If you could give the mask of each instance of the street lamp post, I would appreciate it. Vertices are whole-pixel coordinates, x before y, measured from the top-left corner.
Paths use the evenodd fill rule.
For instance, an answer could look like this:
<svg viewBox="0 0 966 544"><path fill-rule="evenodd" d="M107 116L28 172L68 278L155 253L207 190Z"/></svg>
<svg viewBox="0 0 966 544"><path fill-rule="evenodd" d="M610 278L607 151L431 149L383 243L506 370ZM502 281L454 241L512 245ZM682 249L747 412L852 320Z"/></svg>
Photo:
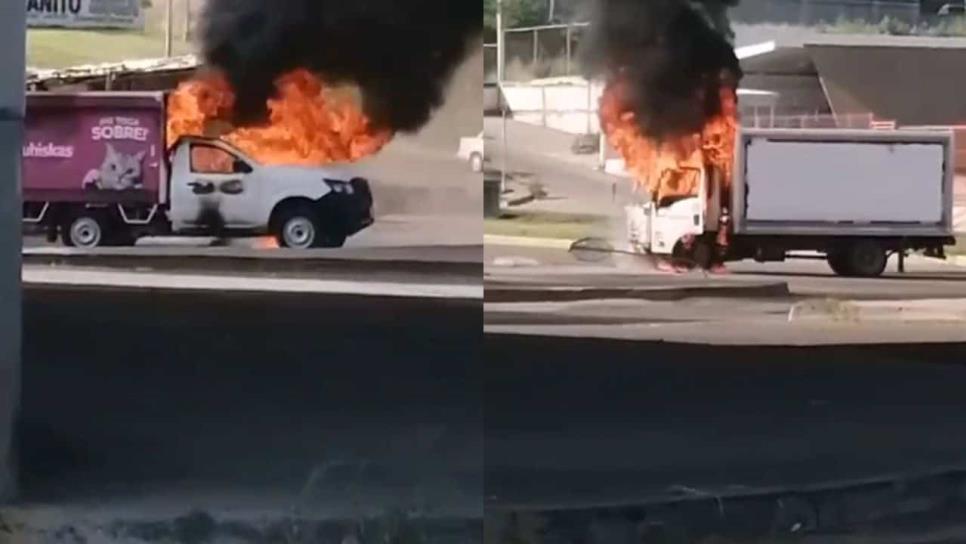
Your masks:
<svg viewBox="0 0 966 544"><path fill-rule="evenodd" d="M183 37L183 41L187 44L191 39L191 28L193 23L192 2L191 0L185 0L184 22Z"/></svg>
<svg viewBox="0 0 966 544"><path fill-rule="evenodd" d="M0 501L7 501L14 497L17 490L14 445L14 424L19 408L20 392L21 280L21 221L20 170L22 153L23 123L25 104L24 92L26 15L26 2L0 1Z"/></svg>
<svg viewBox="0 0 966 544"><path fill-rule="evenodd" d="M496 22L497 56L497 78L499 83L502 83L505 77L505 33L503 17L503 0L497 0Z"/></svg>
<svg viewBox="0 0 966 544"><path fill-rule="evenodd" d="M174 0L166 0L165 31L165 57L171 57L173 52L173 31L174 33L173 24L174 20L173 5Z"/></svg>
<svg viewBox="0 0 966 544"><path fill-rule="evenodd" d="M500 190L501 196L506 189L508 158L507 131L507 108L506 101L503 95L503 88L505 76L505 33L503 17L503 0L497 0L496 24L497 38L497 68L498 90L500 94L501 110L502 121L501 126L501 139L502 143L501 166L501 183Z"/></svg>

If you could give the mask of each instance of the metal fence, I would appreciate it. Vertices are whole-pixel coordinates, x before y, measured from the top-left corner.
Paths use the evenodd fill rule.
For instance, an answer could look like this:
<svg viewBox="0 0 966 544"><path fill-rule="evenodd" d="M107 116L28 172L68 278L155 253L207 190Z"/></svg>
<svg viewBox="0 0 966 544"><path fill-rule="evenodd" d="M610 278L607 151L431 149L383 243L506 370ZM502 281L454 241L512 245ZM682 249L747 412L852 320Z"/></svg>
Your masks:
<svg viewBox="0 0 966 544"><path fill-rule="evenodd" d="M868 32L870 25L885 33L893 32L896 26L906 26L908 31L914 28L925 28L948 19L936 15L942 7L949 5L963 6L963 0L744 0L729 12L732 24L739 25L776 24L807 27L838 26L834 32ZM506 80L521 81L539 78L568 76L580 74L579 48L581 39L590 23L573 23L506 29L505 34L505 62ZM495 44L486 44L485 71L489 81L496 81L497 52Z"/></svg>
<svg viewBox="0 0 966 544"><path fill-rule="evenodd" d="M578 48L582 34L589 23L573 23L508 29L505 32L505 78L511 81L521 81L540 78L568 76L580 74ZM497 57L496 44L485 44L484 70L488 81L496 81Z"/></svg>
<svg viewBox="0 0 966 544"><path fill-rule="evenodd" d="M739 5L731 10L730 16L733 23L756 24L764 23L809 26L835 23L843 20L868 23L880 23L886 18L912 25L918 25L925 22L932 22L936 17L931 8L923 9L921 2L914 0L909 1L895 0L743 0ZM957 0L949 0L950 4Z"/></svg>

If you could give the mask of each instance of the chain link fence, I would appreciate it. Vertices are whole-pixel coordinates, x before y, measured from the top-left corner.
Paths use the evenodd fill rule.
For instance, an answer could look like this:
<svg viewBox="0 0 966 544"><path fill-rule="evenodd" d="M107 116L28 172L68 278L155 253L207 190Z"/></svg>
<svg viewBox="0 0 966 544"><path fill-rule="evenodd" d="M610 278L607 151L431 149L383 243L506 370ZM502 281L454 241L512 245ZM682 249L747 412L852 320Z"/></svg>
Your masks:
<svg viewBox="0 0 966 544"><path fill-rule="evenodd" d="M729 12L733 25L786 25L811 28L830 33L870 33L893 34L966 35L966 23L963 19L964 0L744 0ZM572 23L507 29L505 33L505 79L509 81L526 81L534 79L580 75L580 43L589 23ZM496 44L486 44L485 71L488 81L496 81L497 53Z"/></svg>

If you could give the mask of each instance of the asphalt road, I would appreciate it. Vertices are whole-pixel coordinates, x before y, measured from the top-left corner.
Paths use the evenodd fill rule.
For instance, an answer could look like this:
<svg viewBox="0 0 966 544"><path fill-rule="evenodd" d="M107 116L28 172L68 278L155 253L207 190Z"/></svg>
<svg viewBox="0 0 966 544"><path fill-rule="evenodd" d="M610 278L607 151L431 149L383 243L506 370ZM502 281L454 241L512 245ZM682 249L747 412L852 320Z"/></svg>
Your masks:
<svg viewBox="0 0 966 544"><path fill-rule="evenodd" d="M241 508L287 516L292 508L321 517L386 508L403 508L445 516L479 517L482 457L480 377L480 303L470 300L340 296L329 294L67 288L32 286L25 290L22 425L20 462L24 499L27 504L92 505L111 513L112 508L147 516L162 512L201 508L213 513Z"/></svg>
<svg viewBox="0 0 966 544"><path fill-rule="evenodd" d="M711 280L717 282L726 281L787 282L791 293L798 296L873 299L946 298L966 297L966 268L935 260L915 259L908 260L905 274L898 274L894 258L885 275L876 279L844 278L835 276L823 260L805 260L763 264L751 262L728 263L729 274L710 276ZM624 281L637 275L651 279L656 273L651 262L631 256L608 257L598 262L583 262L567 250L488 245L484 246L484 260L490 278L537 276L544 279L557 278L565 282L567 277L582 278L593 277L597 281L607 283L609 277L618 277ZM670 283L677 281L692 282L706 277L698 272L680 275L657 275ZM524 266L509 267L492 265L498 259L510 262L521 262Z"/></svg>
<svg viewBox="0 0 966 544"><path fill-rule="evenodd" d="M544 186L550 193L550 200L539 202L540 208L572 213L610 214L620 210L619 206L630 194L630 184L625 180L593 170L596 156L575 156L569 151L574 136L558 131L532 126L521 122L507 121L507 148L504 153L502 137L502 119L487 116L484 120L484 129L487 137L486 148L490 167L497 170L501 169L505 159L508 173L525 174Z"/></svg>
<svg viewBox="0 0 966 544"><path fill-rule="evenodd" d="M566 508L679 496L688 489L713 496L795 486L849 483L865 479L892 478L912 472L966 464L966 439L960 429L966 406L962 391L966 384L966 345L887 345L867 347L779 348L718 347L568 338L549 338L488 334L484 340L486 419L486 495L488 504L501 508Z"/></svg>

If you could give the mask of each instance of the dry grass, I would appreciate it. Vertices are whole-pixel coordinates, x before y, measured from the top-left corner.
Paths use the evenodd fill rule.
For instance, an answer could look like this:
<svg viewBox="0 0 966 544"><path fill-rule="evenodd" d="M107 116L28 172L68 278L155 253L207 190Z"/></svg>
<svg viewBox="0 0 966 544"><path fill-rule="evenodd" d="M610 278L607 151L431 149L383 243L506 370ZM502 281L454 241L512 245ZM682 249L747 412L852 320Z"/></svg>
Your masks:
<svg viewBox="0 0 966 544"><path fill-rule="evenodd" d="M609 232L607 219L601 216L544 212L523 212L507 211L503 218L495 219L488 219L484 221L484 233L494 235L575 240L587 237L596 237L607 236Z"/></svg>
<svg viewBox="0 0 966 544"><path fill-rule="evenodd" d="M32 29L28 31L27 44L27 66L42 68L57 68L85 64L160 57L164 56L164 22L165 2L156 0L156 6L145 9L145 31L107 31L52 29ZM173 52L178 55L194 51L192 44L184 40L185 12L186 0L173 0L175 15ZM191 5L194 10L201 4L201 0L193 0Z"/></svg>

